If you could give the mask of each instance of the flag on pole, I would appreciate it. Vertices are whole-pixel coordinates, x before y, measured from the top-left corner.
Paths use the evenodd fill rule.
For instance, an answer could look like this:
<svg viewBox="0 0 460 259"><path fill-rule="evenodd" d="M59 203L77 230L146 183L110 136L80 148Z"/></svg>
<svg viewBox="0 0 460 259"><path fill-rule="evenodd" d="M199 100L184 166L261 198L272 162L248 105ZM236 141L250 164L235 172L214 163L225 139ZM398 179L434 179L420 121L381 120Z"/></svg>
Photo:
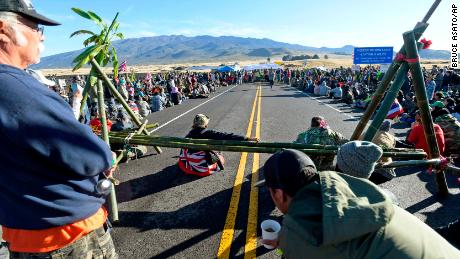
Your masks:
<svg viewBox="0 0 460 259"><path fill-rule="evenodd" d="M396 98L395 100L391 106L386 118L389 119L393 119L395 118L403 113L404 113L403 107L401 105Z"/></svg>
<svg viewBox="0 0 460 259"><path fill-rule="evenodd" d="M126 72L127 70L127 61L125 60L119 65L118 72Z"/></svg>

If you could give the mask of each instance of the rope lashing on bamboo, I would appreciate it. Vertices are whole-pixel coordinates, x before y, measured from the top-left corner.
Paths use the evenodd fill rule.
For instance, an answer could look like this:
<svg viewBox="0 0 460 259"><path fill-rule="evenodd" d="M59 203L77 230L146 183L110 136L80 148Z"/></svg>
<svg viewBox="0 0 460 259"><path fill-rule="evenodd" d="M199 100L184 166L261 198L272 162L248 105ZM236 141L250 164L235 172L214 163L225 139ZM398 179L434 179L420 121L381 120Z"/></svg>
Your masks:
<svg viewBox="0 0 460 259"><path fill-rule="evenodd" d="M400 52L398 52L395 57L395 61L400 62L415 63L419 62L420 58L419 57L410 59L405 56L407 55L405 55Z"/></svg>
<svg viewBox="0 0 460 259"><path fill-rule="evenodd" d="M443 171L448 168L450 162L452 162L450 158L446 157L439 156L441 157L437 158L439 159L439 163L434 165L431 165L427 170L427 172L431 174L433 171L434 170Z"/></svg>
<svg viewBox="0 0 460 259"><path fill-rule="evenodd" d="M129 145L129 141L131 140L136 133L134 132L130 133L126 136L126 137L124 141L125 146L126 145Z"/></svg>

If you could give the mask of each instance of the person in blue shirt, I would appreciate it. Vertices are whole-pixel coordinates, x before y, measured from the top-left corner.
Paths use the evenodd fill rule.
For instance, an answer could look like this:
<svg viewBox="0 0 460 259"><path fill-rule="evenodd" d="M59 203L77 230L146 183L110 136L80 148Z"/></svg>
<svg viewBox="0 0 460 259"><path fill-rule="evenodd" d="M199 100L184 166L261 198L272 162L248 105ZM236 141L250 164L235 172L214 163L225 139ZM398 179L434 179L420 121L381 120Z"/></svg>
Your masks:
<svg viewBox="0 0 460 259"><path fill-rule="evenodd" d="M113 154L106 143L96 136L87 125L82 124L77 121L71 108L58 94L45 87L36 79L24 70L30 65L38 63L44 40L42 25L58 25L60 24L37 13L29 0L6 0L0 2L0 145L0 225L2 226L3 238L8 244L11 258L51 258L56 256L62 258L86 258L90 255L105 253L105 258L113 258L117 257L107 224L107 213L103 206L106 197L97 184L113 173ZM92 245L82 246L83 242Z"/></svg>

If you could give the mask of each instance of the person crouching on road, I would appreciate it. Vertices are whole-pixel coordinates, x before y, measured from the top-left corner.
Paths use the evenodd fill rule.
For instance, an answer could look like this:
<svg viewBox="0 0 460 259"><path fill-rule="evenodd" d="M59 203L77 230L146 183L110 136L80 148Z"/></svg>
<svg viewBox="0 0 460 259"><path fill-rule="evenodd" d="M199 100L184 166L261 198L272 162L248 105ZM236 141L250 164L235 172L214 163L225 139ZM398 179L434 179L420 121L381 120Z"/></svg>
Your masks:
<svg viewBox="0 0 460 259"><path fill-rule="evenodd" d="M287 149L276 153L269 158L264 165L263 172L265 179L254 185L259 186L266 185L277 208L285 215L278 240L262 240L263 243L280 248L285 258L326 258L330 259L361 258L415 259L424 258L460 258L460 252L432 229L417 218L403 209L393 204L391 200L383 193L379 187L366 180L331 171L317 173L315 165L307 155L297 150Z"/></svg>
<svg viewBox="0 0 460 259"><path fill-rule="evenodd" d="M40 82L25 71L29 65L38 63L44 39L42 25L59 25L58 23L37 13L29 0L9 0L0 2L0 90L0 154L1 171L0 176L0 222L3 238L8 244L11 258L117 258L107 222L107 213L103 206L107 189L99 182L110 185L107 179L113 172L113 154L106 143L96 136L88 126L78 123L71 108L57 93L44 87Z"/></svg>
<svg viewBox="0 0 460 259"><path fill-rule="evenodd" d="M214 151L203 151L184 148L181 149L178 164L179 168L186 174L190 174L200 176L208 176L220 170L223 170L224 159L220 152ZM252 137L248 138L244 136L238 135L231 133L226 133L208 129L209 119L205 114L197 114L194 119L192 128L185 138L200 139L226 140L253 141L258 141L258 138Z"/></svg>

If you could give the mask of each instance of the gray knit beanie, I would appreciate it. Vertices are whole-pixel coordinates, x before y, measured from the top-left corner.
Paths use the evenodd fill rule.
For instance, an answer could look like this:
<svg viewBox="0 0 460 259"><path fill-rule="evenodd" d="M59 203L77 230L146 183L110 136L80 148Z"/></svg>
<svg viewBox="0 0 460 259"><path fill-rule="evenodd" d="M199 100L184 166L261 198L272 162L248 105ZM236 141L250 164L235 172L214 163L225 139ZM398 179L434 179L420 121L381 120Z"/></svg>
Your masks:
<svg viewBox="0 0 460 259"><path fill-rule="evenodd" d="M345 144L340 147L337 156L337 165L340 170L344 173L353 176L368 179L374 170L376 162L382 157L383 151L380 147L370 142L364 141L352 141Z"/></svg>

